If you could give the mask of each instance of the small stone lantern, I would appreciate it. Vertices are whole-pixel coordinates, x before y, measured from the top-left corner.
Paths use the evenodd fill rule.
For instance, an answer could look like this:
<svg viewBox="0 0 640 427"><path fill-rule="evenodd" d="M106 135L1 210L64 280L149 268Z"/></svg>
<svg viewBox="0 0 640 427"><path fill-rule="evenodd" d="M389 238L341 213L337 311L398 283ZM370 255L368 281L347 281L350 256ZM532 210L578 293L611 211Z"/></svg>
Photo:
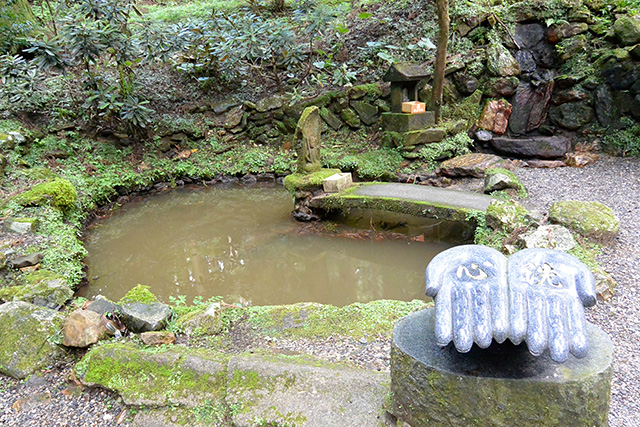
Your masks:
<svg viewBox="0 0 640 427"><path fill-rule="evenodd" d="M419 64L407 62L393 64L384 76L383 81L391 83L391 111L394 113L402 113L402 103L405 101L418 101L418 85L419 81L428 77L427 73Z"/></svg>

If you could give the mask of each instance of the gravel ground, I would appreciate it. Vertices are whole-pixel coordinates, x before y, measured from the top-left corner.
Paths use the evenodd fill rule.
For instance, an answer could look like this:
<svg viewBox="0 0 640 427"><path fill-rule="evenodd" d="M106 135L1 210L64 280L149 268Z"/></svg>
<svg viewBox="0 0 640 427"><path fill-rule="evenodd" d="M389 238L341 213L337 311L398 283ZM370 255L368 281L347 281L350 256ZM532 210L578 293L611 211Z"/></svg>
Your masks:
<svg viewBox="0 0 640 427"><path fill-rule="evenodd" d="M608 333L614 344L614 371L609 422L610 427L632 427L640 424L640 325L640 291L637 277L640 270L640 159L634 158L623 159L601 156L600 160L583 168L520 169L515 172L530 193L526 203L527 207L546 212L552 203L559 200L573 200L598 201L612 208L622 223L620 233L611 246L604 247L599 261L618 283L613 298L606 302L599 302L595 307L586 310L588 320L599 326Z"/></svg>
<svg viewBox="0 0 640 427"><path fill-rule="evenodd" d="M600 260L605 269L610 272L618 283L613 299L587 310L587 318L605 330L613 340L615 351L614 373L609 421L610 427L636 427L640 418L640 381L637 374L640 370L640 291L634 278L640 267L640 159L624 159L602 156L599 161L584 168L520 169L514 171L529 191L529 197L525 203L529 208L545 212L555 200L587 200L598 201L612 207L622 222L621 233L611 245L604 248ZM0 375L0 426L128 426L131 414L116 395L99 389L80 388L73 380L70 367L59 367L20 382ZM389 340L381 338L369 342L343 338L331 338L317 342L256 337L238 347L240 351L256 347L266 347L284 354L308 353L330 361L349 361L366 369L389 370Z"/></svg>

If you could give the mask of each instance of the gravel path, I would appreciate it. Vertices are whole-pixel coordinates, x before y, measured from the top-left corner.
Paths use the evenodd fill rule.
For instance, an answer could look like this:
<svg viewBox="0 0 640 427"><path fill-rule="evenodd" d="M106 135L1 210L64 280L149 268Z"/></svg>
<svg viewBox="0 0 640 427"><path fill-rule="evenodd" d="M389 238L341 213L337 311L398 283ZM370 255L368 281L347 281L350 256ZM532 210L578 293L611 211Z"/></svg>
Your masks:
<svg viewBox="0 0 640 427"><path fill-rule="evenodd" d="M622 222L621 232L612 245L604 248L600 260L605 269L610 272L618 283L613 299L586 310L588 319L603 328L613 340L615 352L614 373L609 423L610 427L636 427L640 418L640 321L640 288L635 278L640 267L640 159L624 159L602 156L599 161L584 168L520 169L514 171L529 191L529 197L525 203L528 208L546 212L553 202L559 200L585 200L598 201L612 207ZM0 426L128 426L131 415L116 395L99 389L79 389L73 380L69 367L61 367L30 378L25 381L17 381L0 375ZM248 347L267 347L286 354L307 353L332 361L348 360L367 369L388 370L389 356L389 340L381 339L370 342L339 338L332 338L319 342L262 338L244 345Z"/></svg>
<svg viewBox="0 0 640 427"><path fill-rule="evenodd" d="M614 342L614 372L609 423L611 427L632 427L640 425L640 286L637 279L640 268L640 158L624 159L601 156L600 160L583 168L520 169L515 172L530 193L526 203L527 207L546 212L553 202L559 200L573 200L598 201L612 208L621 221L621 232L612 245L603 248L603 253L599 260L605 269L612 274L618 285L611 300L599 303L593 308L586 310L588 320L604 329Z"/></svg>

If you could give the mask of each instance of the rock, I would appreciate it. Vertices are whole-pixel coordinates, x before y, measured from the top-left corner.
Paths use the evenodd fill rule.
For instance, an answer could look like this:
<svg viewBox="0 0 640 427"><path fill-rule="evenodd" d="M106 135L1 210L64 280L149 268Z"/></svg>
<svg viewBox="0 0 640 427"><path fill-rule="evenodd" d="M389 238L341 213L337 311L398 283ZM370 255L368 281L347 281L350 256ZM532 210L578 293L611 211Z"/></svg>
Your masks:
<svg viewBox="0 0 640 427"><path fill-rule="evenodd" d="M527 232L519 237L525 248L538 248L555 249L564 251L568 251L574 248L576 243L570 231L566 228L559 225L543 225L534 230Z"/></svg>
<svg viewBox="0 0 640 427"><path fill-rule="evenodd" d="M540 160L535 159L531 160L527 160L526 163L528 167L537 168L551 168L564 167L568 165L562 160Z"/></svg>
<svg viewBox="0 0 640 427"><path fill-rule="evenodd" d="M517 61L503 45L499 43L491 43L487 49L487 69L491 75L500 77L513 76L518 76L520 73L520 69Z"/></svg>
<svg viewBox="0 0 640 427"><path fill-rule="evenodd" d="M500 78L494 78L489 80L489 89L487 95L493 98L505 97L506 98L513 96L515 94L519 84L519 79L516 77L502 77Z"/></svg>
<svg viewBox="0 0 640 427"><path fill-rule="evenodd" d="M38 224L38 220L34 218L21 218L17 219L8 220L4 223L4 227L6 231L22 234L26 234L34 232L37 225Z"/></svg>
<svg viewBox="0 0 640 427"><path fill-rule="evenodd" d="M558 105L573 102L585 101L589 100L590 96L589 92L582 89L572 88L564 90L555 91L551 99L551 104Z"/></svg>
<svg viewBox="0 0 640 427"><path fill-rule="evenodd" d="M382 138L386 145L401 147L412 147L442 141L446 135L446 129L442 128L429 128L427 129L419 130L402 133L390 132L384 132Z"/></svg>
<svg viewBox="0 0 640 427"><path fill-rule="evenodd" d="M458 89L465 95L470 95L478 89L479 83L477 78L472 76L467 75L462 73L457 73L454 77L454 81Z"/></svg>
<svg viewBox="0 0 640 427"><path fill-rule="evenodd" d="M571 148L571 142L568 138L559 135L557 136L545 137L541 136L532 138L520 138L494 137L490 142L493 148L500 152L512 155L527 157L536 157L545 159L563 157Z"/></svg>
<svg viewBox="0 0 640 427"><path fill-rule="evenodd" d="M355 111L350 108L346 108L340 111L340 116L345 123L350 127L354 129L357 129L361 127L361 121L355 112Z"/></svg>
<svg viewBox="0 0 640 427"><path fill-rule="evenodd" d="M119 305L107 299L101 295L97 295L87 308L87 309L95 312L99 314L121 313L123 308Z"/></svg>
<svg viewBox="0 0 640 427"><path fill-rule="evenodd" d="M308 357L300 358L294 364L283 357L238 356L231 359L228 369L229 386L226 401L228 405L242 404L244 409L233 414L232 422L235 427L252 427L256 425L256 420L262 420L267 425L302 425L310 427L341 426L380 426L385 396L388 392L389 373L370 371L342 366L337 366Z"/></svg>
<svg viewBox="0 0 640 427"><path fill-rule="evenodd" d="M7 164L8 166L8 161L7 157L3 154L0 154L0 174L4 174Z"/></svg>
<svg viewBox="0 0 640 427"><path fill-rule="evenodd" d="M614 290L617 284L613 277L601 267L599 266L591 270L594 275L596 284L596 293L598 297L602 300L606 301L610 299L613 295Z"/></svg>
<svg viewBox="0 0 640 427"><path fill-rule="evenodd" d="M208 401L212 406L223 402L226 383L226 364L223 356L213 351L201 350L195 351L173 347L150 352L138 348L132 344L108 343L103 345L94 347L85 355L80 364L76 366L76 375L87 386L98 385L117 392L126 405L170 406L181 406L191 408L203 405Z"/></svg>
<svg viewBox="0 0 640 427"><path fill-rule="evenodd" d="M484 171L489 168L498 166L504 163L504 160L500 157L495 155L483 153L472 153L453 158L445 161L440 164L440 173L447 176L452 177L470 176L480 178L484 176Z"/></svg>
<svg viewBox="0 0 640 427"><path fill-rule="evenodd" d="M550 114L550 118L553 123L566 129L574 131L589 123L593 120L595 114L593 109L584 102L576 102L574 103L566 103L552 109Z"/></svg>
<svg viewBox="0 0 640 427"><path fill-rule="evenodd" d="M547 40L551 43L555 44L564 39L570 38L588 31L588 24L585 22L566 22L563 24L557 25L550 27L547 33Z"/></svg>
<svg viewBox="0 0 640 427"><path fill-rule="evenodd" d="M254 174L247 173L240 178L240 182L244 185L248 186L255 185L257 182L257 178Z"/></svg>
<svg viewBox="0 0 640 427"><path fill-rule="evenodd" d="M356 101L352 102L352 106L355 111L362 122L363 123L368 126L372 125L378 121L378 108L373 105L363 101Z"/></svg>
<svg viewBox="0 0 640 427"><path fill-rule="evenodd" d="M303 112L298 122L294 136L296 152L298 156L297 165L297 172L309 174L317 171L321 169L321 161L320 157L322 124L318 107L312 106L306 108Z"/></svg>
<svg viewBox="0 0 640 427"><path fill-rule="evenodd" d="M518 24L516 25L514 37L520 46L521 49L531 49L537 46L541 42L543 41L545 35L545 31L542 25L537 23L530 24Z"/></svg>
<svg viewBox="0 0 640 427"><path fill-rule="evenodd" d="M262 99L255 104L255 109L259 112L264 112L273 110L281 108L287 104L290 98L287 96L278 95Z"/></svg>
<svg viewBox="0 0 640 427"><path fill-rule="evenodd" d="M629 52L630 55L634 60L639 61L640 59L640 44L636 44Z"/></svg>
<svg viewBox="0 0 640 427"><path fill-rule="evenodd" d="M123 321L129 330L136 333L148 331L153 331L161 329L166 325L173 313L170 307L164 304L158 302L149 304L139 303L123 303L121 309Z"/></svg>
<svg viewBox="0 0 640 427"><path fill-rule="evenodd" d="M44 258L43 254L38 252L38 253L31 254L17 257L10 262L13 268L22 268L37 265Z"/></svg>
<svg viewBox="0 0 640 427"><path fill-rule="evenodd" d="M506 173L499 173L485 174L484 180L483 192L487 194L492 192L509 188L519 189L521 185L519 182L514 181L512 176Z"/></svg>
<svg viewBox="0 0 640 427"><path fill-rule="evenodd" d="M342 127L343 123L333 112L325 107L320 109L320 116L328 126L334 130L338 130Z"/></svg>
<svg viewBox="0 0 640 427"><path fill-rule="evenodd" d="M73 294L72 290L66 283L63 277L44 269L31 273L25 277L25 285L0 288L0 299L7 301L23 301L31 303L35 305L57 310L72 298Z"/></svg>
<svg viewBox="0 0 640 427"><path fill-rule="evenodd" d="M220 117L220 124L226 129L231 129L235 128L241 124L244 114L244 106L240 105L232 109L224 115Z"/></svg>
<svg viewBox="0 0 640 427"><path fill-rule="evenodd" d="M486 130L478 130L475 134L476 139L479 141L486 142L490 141L493 137L492 133Z"/></svg>
<svg viewBox="0 0 640 427"><path fill-rule="evenodd" d="M613 26L614 32L623 45L627 46L635 44L640 42L640 20L637 16L623 15L616 20Z"/></svg>
<svg viewBox="0 0 640 427"><path fill-rule="evenodd" d="M233 108L242 105L238 102L232 101L224 101L215 104L211 106L212 109L215 114L218 115L225 113Z"/></svg>
<svg viewBox="0 0 640 427"><path fill-rule="evenodd" d="M544 426L574 425L607 426L613 359L613 347L610 338L599 328L587 322L587 334L590 348L586 357L582 359L571 358L562 364L554 363L547 354L537 357L530 355L525 345L515 346L508 341L501 345L494 343L486 351L474 346L468 354L458 353L453 346L441 348L436 344L435 329L435 308L430 308L409 315L396 324L391 345L391 413L412 426L467 426L479 423L489 426L501 425Z"/></svg>
<svg viewBox="0 0 640 427"><path fill-rule="evenodd" d="M601 203L593 201L577 201L567 200L565 201L558 201L552 204L549 210L549 219L553 222L563 225L585 237L601 242L611 242L617 235L620 228L620 222L612 209Z"/></svg>
<svg viewBox="0 0 640 427"><path fill-rule="evenodd" d="M565 154L565 159L564 161L567 166L576 167L583 167L590 164L595 163L599 158L599 154L592 152L573 152Z"/></svg>
<svg viewBox="0 0 640 427"><path fill-rule="evenodd" d="M501 230L510 233L516 229L526 226L526 224L529 212L519 203L513 200L494 199L490 204L486 211L486 225L494 230Z"/></svg>
<svg viewBox="0 0 640 427"><path fill-rule="evenodd" d="M0 147L4 149L11 150L17 145L24 143L26 139L23 135L15 131L11 131L6 133L0 132Z"/></svg>
<svg viewBox="0 0 640 427"><path fill-rule="evenodd" d="M0 270L4 269L6 267L7 263L6 255L2 252L0 252Z"/></svg>
<svg viewBox="0 0 640 427"><path fill-rule="evenodd" d="M68 347L75 347L84 348L108 337L109 333L102 319L102 315L90 310L77 309L70 314L65 321L64 330L64 337L63 344Z"/></svg>
<svg viewBox="0 0 640 427"><path fill-rule="evenodd" d="M518 50L515 54L515 58L518 63L522 73L531 73L537 70L537 65L533 53L527 50Z"/></svg>
<svg viewBox="0 0 640 427"><path fill-rule="evenodd" d="M499 135L505 134L508 125L508 121L512 111L512 106L505 100L490 100L485 106L478 121L478 127L485 129Z"/></svg>
<svg viewBox="0 0 640 427"><path fill-rule="evenodd" d="M155 331L151 332L144 332L139 335L143 343L148 346L154 346L171 344L175 344L176 337L173 332L165 331Z"/></svg>
<svg viewBox="0 0 640 427"><path fill-rule="evenodd" d="M424 129L435 124L435 117L433 112L428 112L421 114L384 113L381 116L382 126L385 131L402 133Z"/></svg>
<svg viewBox="0 0 640 427"><path fill-rule="evenodd" d="M544 121L546 117L547 106L551 98L554 87L554 82L550 81L545 83L541 83L536 87L528 83L519 84L513 102L513 110L509 122L509 129L516 134L523 134L531 131L539 127Z"/></svg>
<svg viewBox="0 0 640 427"><path fill-rule="evenodd" d="M36 306L22 301L15 301L0 305L0 344L0 373L19 379L24 378L36 371L53 364L56 360L63 356L64 352L51 338L57 336L62 326L64 319L59 313L53 310Z"/></svg>
<svg viewBox="0 0 640 427"><path fill-rule="evenodd" d="M222 308L220 303L213 303L208 307L206 311L197 311L181 317L176 322L178 328L188 335L194 336L211 335L215 335L221 332L223 326L222 323Z"/></svg>

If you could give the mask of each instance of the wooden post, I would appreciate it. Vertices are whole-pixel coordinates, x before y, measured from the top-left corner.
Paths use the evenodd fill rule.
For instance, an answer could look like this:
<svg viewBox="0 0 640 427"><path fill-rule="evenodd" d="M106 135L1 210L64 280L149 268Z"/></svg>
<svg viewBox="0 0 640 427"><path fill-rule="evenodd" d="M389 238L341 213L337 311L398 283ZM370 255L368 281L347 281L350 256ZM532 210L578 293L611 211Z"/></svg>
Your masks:
<svg viewBox="0 0 640 427"><path fill-rule="evenodd" d="M438 22L439 28L438 35L433 89L431 103L431 109L434 111L436 123L440 121L443 93L443 89L445 73L447 48L449 33L449 7L448 0L437 0Z"/></svg>

